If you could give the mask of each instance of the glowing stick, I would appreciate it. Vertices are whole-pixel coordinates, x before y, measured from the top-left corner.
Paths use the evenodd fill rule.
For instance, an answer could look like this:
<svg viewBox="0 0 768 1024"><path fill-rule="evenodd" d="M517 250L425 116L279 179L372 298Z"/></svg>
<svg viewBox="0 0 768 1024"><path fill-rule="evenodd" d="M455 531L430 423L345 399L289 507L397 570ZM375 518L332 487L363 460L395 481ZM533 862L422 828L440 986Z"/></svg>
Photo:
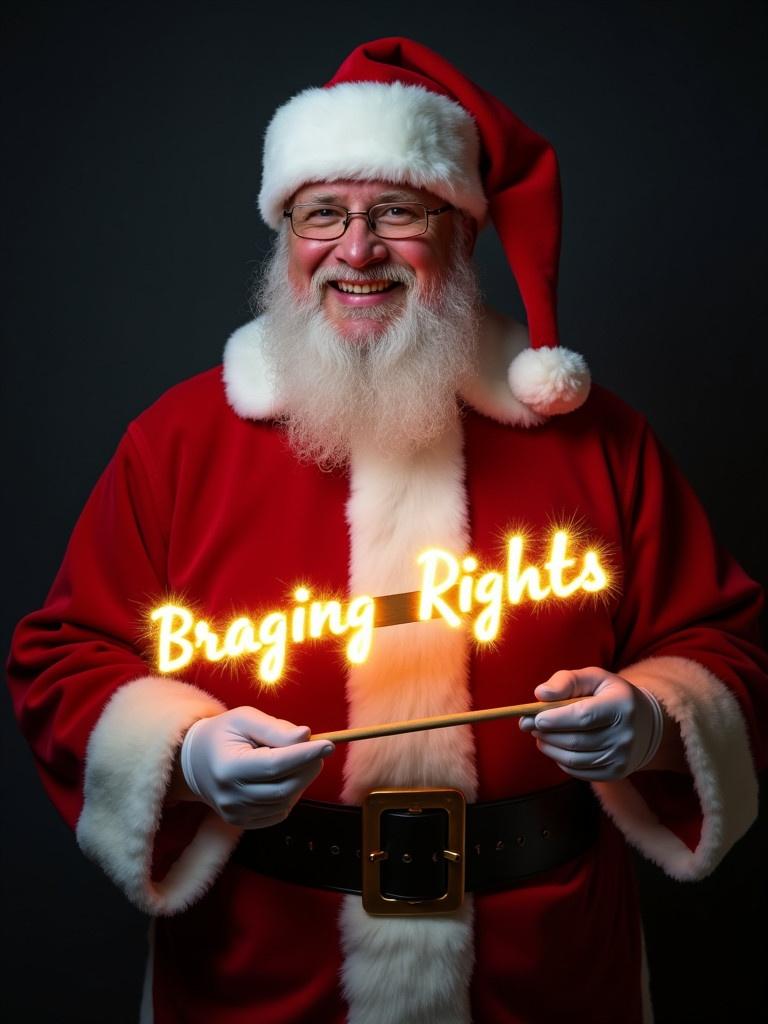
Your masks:
<svg viewBox="0 0 768 1024"><path fill-rule="evenodd" d="M422 718L310 735L309 740L328 740L334 742L345 742L447 727L503 718L531 716L543 711L568 705L586 699L582 696L558 701L538 702Z"/></svg>

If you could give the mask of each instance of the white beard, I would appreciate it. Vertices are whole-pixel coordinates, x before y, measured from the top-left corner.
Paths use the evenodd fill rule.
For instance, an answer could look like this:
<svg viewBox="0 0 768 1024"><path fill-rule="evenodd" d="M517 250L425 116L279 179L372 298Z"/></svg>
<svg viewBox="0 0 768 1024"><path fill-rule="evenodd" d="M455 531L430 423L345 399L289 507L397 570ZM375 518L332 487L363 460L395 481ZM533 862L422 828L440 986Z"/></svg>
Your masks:
<svg viewBox="0 0 768 1024"><path fill-rule="evenodd" d="M378 266L366 272L345 268L344 278L364 281L384 278L402 282L406 290L406 303L394 318L380 307L350 309L349 318L372 320L371 338L351 342L337 333L329 323L321 307L325 286L340 273L327 267L314 274L310 296L299 302L288 282L288 250L286 234L280 234L273 254L266 260L254 299L265 315L264 353L276 392L280 395L288 439L297 456L326 468L347 464L353 447L372 447L386 458L416 452L442 435L458 414L457 392L463 380L475 370L480 296L478 281L457 233L449 269L442 281L428 293L417 288L414 272L398 265Z"/></svg>

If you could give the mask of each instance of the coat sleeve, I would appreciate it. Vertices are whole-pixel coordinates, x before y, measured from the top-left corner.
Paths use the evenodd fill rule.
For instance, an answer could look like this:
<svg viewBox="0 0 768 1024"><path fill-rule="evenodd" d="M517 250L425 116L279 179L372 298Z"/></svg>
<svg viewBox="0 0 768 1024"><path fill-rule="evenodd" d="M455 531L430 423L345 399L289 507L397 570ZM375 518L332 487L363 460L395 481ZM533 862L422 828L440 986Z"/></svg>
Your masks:
<svg viewBox="0 0 768 1024"><path fill-rule="evenodd" d="M240 833L201 804L164 805L176 749L193 721L220 713L226 708L207 692L177 679L153 675L144 654L150 604L165 592L168 510L162 507L157 485L147 467L146 442L135 424L129 429L90 497L73 532L60 570L42 609L26 616L15 629L8 665L8 681L18 722L31 748L44 788L68 824L76 829L78 843L141 910L152 914L175 913L203 895L225 862Z"/></svg>
<svg viewBox="0 0 768 1024"><path fill-rule="evenodd" d="M763 593L714 539L707 518L689 485L650 430L644 425L625 513L624 581L614 624L618 641L617 672L654 693L679 726L691 777L665 772L641 772L618 782L594 784L603 805L632 844L673 878L692 881L708 875L753 822L757 813L757 772L765 767L765 730L768 723L768 664L758 635Z"/></svg>

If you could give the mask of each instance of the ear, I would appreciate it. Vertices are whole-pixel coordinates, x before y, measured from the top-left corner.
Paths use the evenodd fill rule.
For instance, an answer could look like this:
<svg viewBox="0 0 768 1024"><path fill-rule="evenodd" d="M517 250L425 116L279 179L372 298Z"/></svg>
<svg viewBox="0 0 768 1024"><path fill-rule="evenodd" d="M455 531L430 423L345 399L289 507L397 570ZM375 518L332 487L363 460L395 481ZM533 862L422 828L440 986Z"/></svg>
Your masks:
<svg viewBox="0 0 768 1024"><path fill-rule="evenodd" d="M474 251L479 230L477 221L468 214L461 212L461 217L462 223L461 227L464 241L464 249L466 257L471 257Z"/></svg>

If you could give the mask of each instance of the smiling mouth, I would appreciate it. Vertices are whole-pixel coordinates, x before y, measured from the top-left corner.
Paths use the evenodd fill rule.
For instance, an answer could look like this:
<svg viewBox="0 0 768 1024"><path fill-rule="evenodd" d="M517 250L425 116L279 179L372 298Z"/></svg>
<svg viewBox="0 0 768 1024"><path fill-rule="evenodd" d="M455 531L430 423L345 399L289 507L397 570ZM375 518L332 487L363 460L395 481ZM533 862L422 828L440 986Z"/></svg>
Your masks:
<svg viewBox="0 0 768 1024"><path fill-rule="evenodd" d="M346 294L366 294L387 292L402 286L401 282L396 282L385 280L361 282L356 282L338 280L329 282L330 286L336 290Z"/></svg>

